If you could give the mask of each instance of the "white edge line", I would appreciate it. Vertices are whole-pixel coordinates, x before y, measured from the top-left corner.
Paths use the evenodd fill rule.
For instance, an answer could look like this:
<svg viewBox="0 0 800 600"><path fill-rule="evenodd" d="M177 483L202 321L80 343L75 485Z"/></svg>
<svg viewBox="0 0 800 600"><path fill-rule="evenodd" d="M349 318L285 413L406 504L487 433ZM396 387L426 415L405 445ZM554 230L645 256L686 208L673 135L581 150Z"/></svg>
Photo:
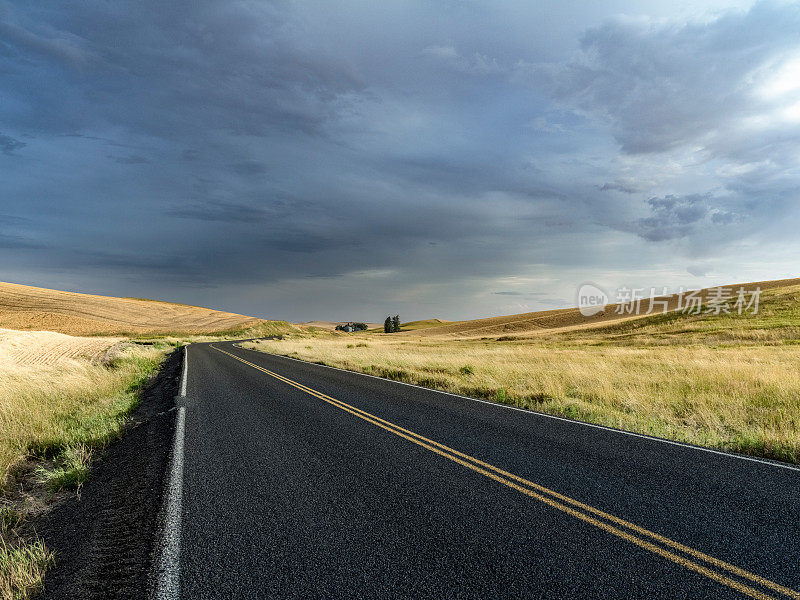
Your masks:
<svg viewBox="0 0 800 600"><path fill-rule="evenodd" d="M171 466L167 491L163 533L156 571L156 579L152 596L153 600L177 600L180 596L180 557L184 455L185 421L185 406L179 406L178 411L173 442ZM185 397L188 354L184 347L182 379L180 389L180 396Z"/></svg>
<svg viewBox="0 0 800 600"><path fill-rule="evenodd" d="M466 396L413 384L331 366L273 353L236 346L240 348L273 356L297 361L306 364L340 371L396 384L403 385L484 404L505 409L513 410L535 416L547 418L582 426L594 428L616 433L705 452L735 459L743 460L794 471L800 472L800 467L768 460L706 448L663 438L632 432L592 423L570 419L533 410L511 406L496 402Z"/></svg>
<svg viewBox="0 0 800 600"><path fill-rule="evenodd" d="M186 390L188 367L188 352L185 345L184 347L183 356L183 365L181 381L180 388L180 396L185 398L186 394Z"/></svg>
<svg viewBox="0 0 800 600"><path fill-rule="evenodd" d="M161 551L157 568L157 578L153 596L154 600L177 600L180 596L180 546L181 530L184 440L185 420L185 408L180 406L177 417L167 502Z"/></svg>

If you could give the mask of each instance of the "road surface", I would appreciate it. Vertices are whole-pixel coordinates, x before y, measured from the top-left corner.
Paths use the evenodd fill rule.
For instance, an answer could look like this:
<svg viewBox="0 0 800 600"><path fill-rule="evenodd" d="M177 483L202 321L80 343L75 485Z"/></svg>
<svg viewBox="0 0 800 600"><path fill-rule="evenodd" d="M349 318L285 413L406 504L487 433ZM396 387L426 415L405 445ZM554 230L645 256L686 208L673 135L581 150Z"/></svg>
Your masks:
<svg viewBox="0 0 800 600"><path fill-rule="evenodd" d="M800 470L590 426L239 348L232 343L194 344L187 348L178 469L170 493L177 521L166 526L165 537L172 547L161 573L163 595L191 599L251 598L800 598Z"/></svg>

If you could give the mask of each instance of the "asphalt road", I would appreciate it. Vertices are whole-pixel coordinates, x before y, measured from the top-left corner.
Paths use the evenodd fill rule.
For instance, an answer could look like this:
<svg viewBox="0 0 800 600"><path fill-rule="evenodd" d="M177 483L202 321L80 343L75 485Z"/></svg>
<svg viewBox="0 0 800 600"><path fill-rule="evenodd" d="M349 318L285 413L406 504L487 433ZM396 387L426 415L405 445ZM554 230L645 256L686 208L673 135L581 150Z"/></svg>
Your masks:
<svg viewBox="0 0 800 600"><path fill-rule="evenodd" d="M178 578L181 599L253 598L800 598L800 471L502 407L217 343L188 346L180 517Z"/></svg>

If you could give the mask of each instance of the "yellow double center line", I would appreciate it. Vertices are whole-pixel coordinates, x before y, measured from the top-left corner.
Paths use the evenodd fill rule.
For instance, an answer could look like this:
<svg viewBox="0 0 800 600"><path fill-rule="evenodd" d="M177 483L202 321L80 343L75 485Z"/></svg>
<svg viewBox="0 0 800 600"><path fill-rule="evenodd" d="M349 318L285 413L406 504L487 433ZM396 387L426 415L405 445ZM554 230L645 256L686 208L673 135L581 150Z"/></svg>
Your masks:
<svg viewBox="0 0 800 600"><path fill-rule="evenodd" d="M682 544L608 513L513 474L416 433L276 373L212 345L212 348L268 375L421 447L548 505L558 510L596 527L751 597L766 600L774 597L752 586L757 585L789 598L800 600L799 592Z"/></svg>

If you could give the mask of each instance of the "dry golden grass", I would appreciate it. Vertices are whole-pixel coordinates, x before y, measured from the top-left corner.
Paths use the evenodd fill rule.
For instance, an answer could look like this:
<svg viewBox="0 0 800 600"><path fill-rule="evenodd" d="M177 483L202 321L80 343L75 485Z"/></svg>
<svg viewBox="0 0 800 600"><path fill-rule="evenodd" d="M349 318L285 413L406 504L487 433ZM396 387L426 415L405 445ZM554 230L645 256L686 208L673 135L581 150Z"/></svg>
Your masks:
<svg viewBox="0 0 800 600"><path fill-rule="evenodd" d="M462 394L495 400L548 413L681 441L800 463L800 371L797 367L800 338L800 286L775 286L764 293L759 315L655 315L634 321L611 323L599 328L566 328L560 332L548 331L535 336L504 336L488 339L452 339L415 334L353 334L338 337L323 335L243 343L248 347Z"/></svg>
<svg viewBox="0 0 800 600"><path fill-rule="evenodd" d="M124 418L136 402L135 389L157 366L164 355L164 350L153 347L128 346L120 349L116 357L105 363L83 359L65 358L54 364L18 364L7 361L0 363L0 489L14 464L30 454L51 454L72 446L85 443L91 445L104 442L118 433Z"/></svg>
<svg viewBox="0 0 800 600"><path fill-rule="evenodd" d="M17 532L16 525L33 509L26 503L22 514L8 504L14 504L8 480L10 473L27 458L52 459L52 467L40 465L34 472L38 481L52 491L81 485L88 475L92 448L103 445L119 434L126 418L138 401L138 389L157 368L165 354L165 345L139 346L109 338L78 338L50 332L18 332L0 331L0 492L4 492L0 500L0 600L18 600L30 597L41 589L45 570L52 563L52 555L38 538L29 539Z"/></svg>
<svg viewBox="0 0 800 600"><path fill-rule="evenodd" d="M244 330L258 330L263 326L279 326L284 331L297 330L287 323L267 321L261 319L194 306L140 299L108 297L53 290L0 282L0 328L23 330L53 331L73 335L124 335L206 334L229 333Z"/></svg>

